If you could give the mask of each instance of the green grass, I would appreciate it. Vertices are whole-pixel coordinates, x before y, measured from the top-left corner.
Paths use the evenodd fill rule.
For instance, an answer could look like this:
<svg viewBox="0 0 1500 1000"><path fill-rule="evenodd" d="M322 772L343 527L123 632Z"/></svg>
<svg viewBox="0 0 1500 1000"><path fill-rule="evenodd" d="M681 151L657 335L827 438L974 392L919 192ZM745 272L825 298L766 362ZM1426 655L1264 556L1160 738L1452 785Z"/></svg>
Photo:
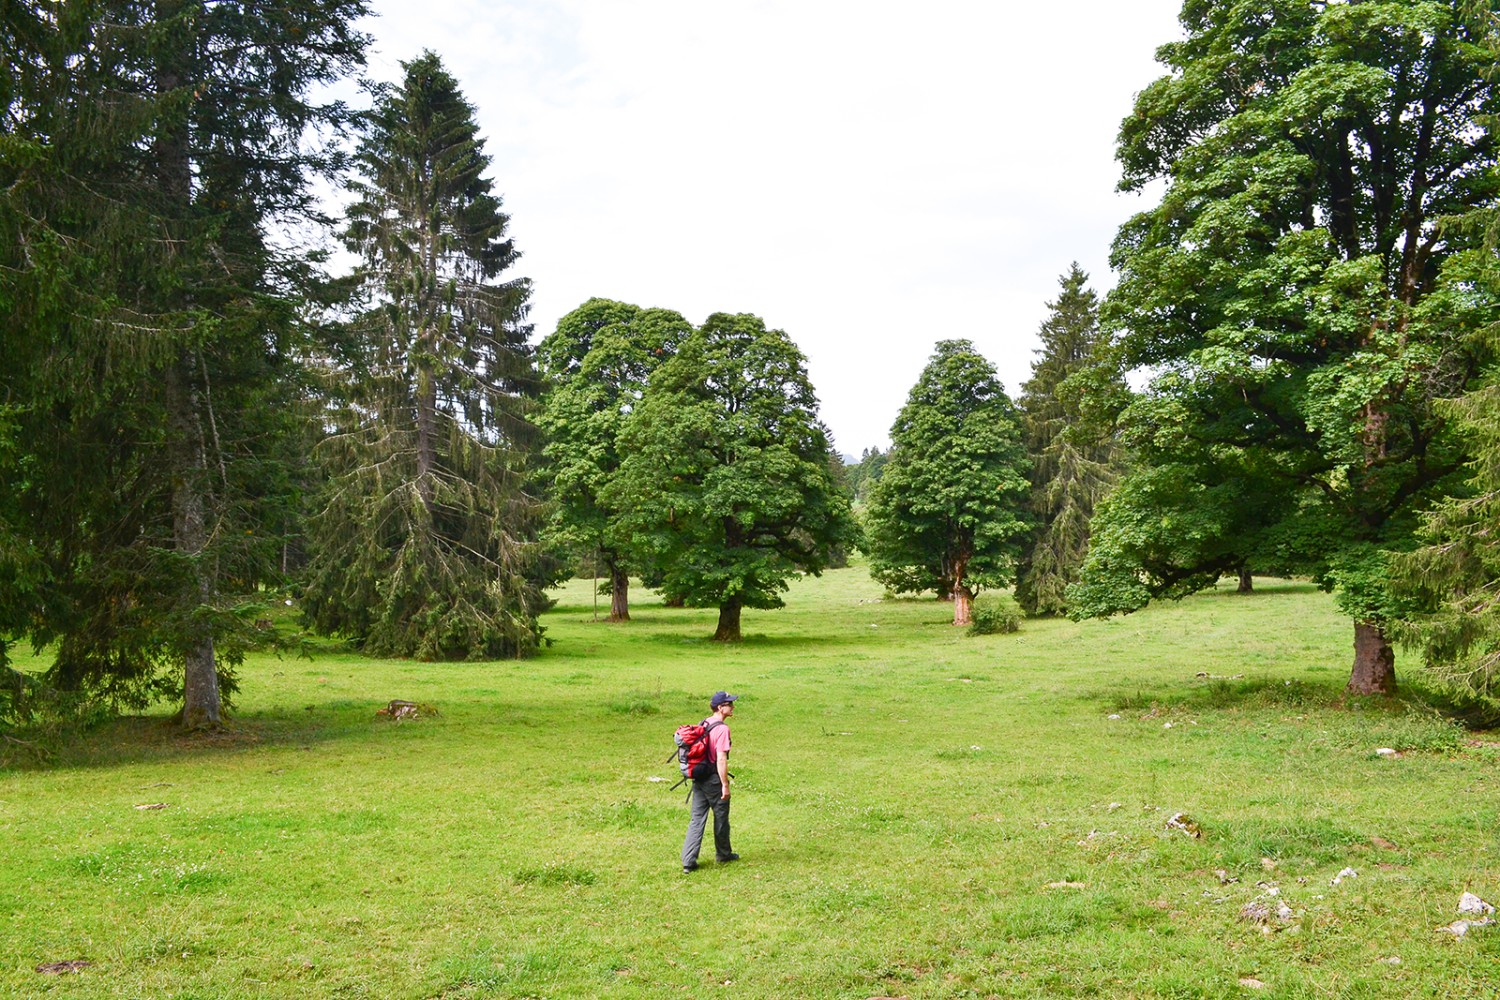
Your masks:
<svg viewBox="0 0 1500 1000"><path fill-rule="evenodd" d="M121 720L50 751L10 744L0 783L0 995L66 997L674 997L1247 996L1241 977L1259 978L1273 997L1491 996L1500 952L1500 928L1458 940L1438 933L1465 887L1500 903L1500 776L1492 737L1460 729L1420 702L1344 699L1351 631L1324 596L1301 584L1262 581L1252 597L1220 591L1109 622L1028 621L1018 634L967 638L935 601L886 601L859 568L795 583L782 612L745 612L746 642L729 648L709 643L715 612L665 609L644 591L628 626L593 622L587 581L568 585L546 623L553 646L533 660L469 665L372 661L328 645L314 660L252 659L232 732L216 739L180 739L157 718ZM677 859L687 814L668 757L672 728L704 715L708 693L736 691L733 821L741 862L682 875ZM1272 881L1299 919L1269 936L1237 916ZM441 715L396 725L373 714L392 697L433 704ZM95 963L80 974L41 976L34 966L82 957ZM1164 827L1181 810L1200 824L1201 841ZM1329 885L1344 866L1359 877Z"/></svg>

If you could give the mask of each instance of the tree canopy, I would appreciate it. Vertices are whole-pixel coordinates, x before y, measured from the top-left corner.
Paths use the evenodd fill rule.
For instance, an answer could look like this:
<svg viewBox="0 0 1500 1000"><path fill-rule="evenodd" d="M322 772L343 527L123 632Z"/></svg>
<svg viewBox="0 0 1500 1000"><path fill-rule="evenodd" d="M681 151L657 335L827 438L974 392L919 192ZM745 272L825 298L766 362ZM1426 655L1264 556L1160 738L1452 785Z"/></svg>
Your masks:
<svg viewBox="0 0 1500 1000"><path fill-rule="evenodd" d="M1119 135L1124 191L1166 180L1162 200L1121 227L1112 259L1121 277L1104 310L1124 367L1155 372L1147 391L1124 414L1125 433L1144 463L1102 512L1084 580L1126 596L1133 575L1147 592L1090 613L1106 613L1211 574L1220 547L1159 546L1169 565L1153 570L1113 540L1150 515L1148 478L1219 484L1226 468L1252 478L1235 488L1261 508L1235 507L1227 522L1274 536L1330 590L1355 624L1356 653L1349 689L1364 693L1394 690L1394 660L1387 631L1402 609L1389 586L1384 551L1410 546L1417 512L1454 486L1462 458L1433 399L1460 392L1477 374L1477 360L1466 332L1495 315L1487 275L1495 261L1472 237L1441 222L1495 199L1497 186L1493 116L1500 106L1482 45L1488 10L1457 2L1314 4L1285 0L1254 4L1193 0L1182 9L1185 37L1157 53L1171 72L1141 92ZM1157 530L1175 542L1178 528L1164 515Z"/></svg>
<svg viewBox="0 0 1500 1000"><path fill-rule="evenodd" d="M622 520L628 509L606 502L605 490L624 460L618 439L627 420L640 406L652 371L673 354L693 328L679 313L662 309L649 309L595 297L565 316L538 349L548 387L539 423L547 434L545 474L555 499L550 532L552 540L596 553L610 579L611 621L627 621L631 537Z"/></svg>
<svg viewBox="0 0 1500 1000"><path fill-rule="evenodd" d="M969 625L972 597L982 588L1001 587L1010 582L1030 524L1026 512L1028 466L1017 411L998 380L993 366L966 340L940 341L891 428L892 444L882 474L871 490L866 523L867 545L874 577L895 592L934 591L955 601L954 625Z"/></svg>
<svg viewBox="0 0 1500 1000"><path fill-rule="evenodd" d="M846 466L850 489L856 501L862 503L866 501L875 482L880 478L888 455L878 447L862 449L859 461Z"/></svg>
<svg viewBox="0 0 1500 1000"><path fill-rule="evenodd" d="M636 557L689 605L719 608L715 640L739 641L742 608L780 608L788 580L797 572L820 573L834 551L853 537L848 498L832 480L829 437L817 418L817 401L805 370L805 359L784 332L767 328L760 318L746 314L714 313L651 375L648 391L621 431L622 464L603 492L604 502L621 513L619 523L632 537Z"/></svg>

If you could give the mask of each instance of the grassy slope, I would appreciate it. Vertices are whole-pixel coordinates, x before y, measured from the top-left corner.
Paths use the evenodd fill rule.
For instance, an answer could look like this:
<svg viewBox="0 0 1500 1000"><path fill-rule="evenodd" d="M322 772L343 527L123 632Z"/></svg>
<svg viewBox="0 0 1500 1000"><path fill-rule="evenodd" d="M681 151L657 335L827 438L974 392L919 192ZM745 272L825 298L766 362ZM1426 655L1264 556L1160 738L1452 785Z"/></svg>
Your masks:
<svg viewBox="0 0 1500 1000"><path fill-rule="evenodd" d="M1264 582L1254 597L1215 593L1105 623L1028 622L1020 635L968 639L945 625L949 609L932 602L886 602L858 568L798 583L782 612L746 612L747 642L729 650L705 641L715 614L641 603L628 627L592 623L587 582L570 585L547 624L556 646L532 661L441 665L372 661L348 654L249 663L235 736L208 745L177 742L155 721L127 721L61 753L50 765L0 771L0 994L94 997L621 996L1231 996L1253 975L1278 996L1486 996L1500 952L1500 928L1458 941L1438 933L1466 886L1500 903L1495 751L1419 709L1341 703L1350 628L1307 586ZM671 728L703 714L707 695L721 686L744 695L735 719L735 845L744 861L683 876L677 863L686 809L665 782ZM1237 915L1269 880L1300 917L1291 929L1267 936ZM442 717L400 725L372 720L374 709L394 697L434 703ZM84 957L96 964L77 976L37 976L35 964ZM1165 831L1165 818L1184 809L1202 826L1202 841ZM1378 745L1410 751L1398 761L1372 755ZM1360 875L1333 888L1329 879L1347 865Z"/></svg>

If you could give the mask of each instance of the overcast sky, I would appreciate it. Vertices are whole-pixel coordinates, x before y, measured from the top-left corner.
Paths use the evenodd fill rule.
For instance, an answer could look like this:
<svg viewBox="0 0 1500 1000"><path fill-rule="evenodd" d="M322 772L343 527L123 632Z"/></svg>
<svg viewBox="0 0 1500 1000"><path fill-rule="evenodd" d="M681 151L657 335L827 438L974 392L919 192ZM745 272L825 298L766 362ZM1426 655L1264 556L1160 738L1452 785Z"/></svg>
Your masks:
<svg viewBox="0 0 1500 1000"><path fill-rule="evenodd" d="M532 317L539 337L591 295L676 309L696 324L712 311L754 312L799 344L840 451L887 445L889 428L938 339L968 338L994 363L1013 396L1029 374L1039 324L1069 262L1078 259L1101 292L1114 284L1106 258L1116 227L1144 203L1115 191L1114 136L1136 93L1161 73L1154 48L1179 36L1176 0L1076 0L1068 4L858 0L375 0L370 75L395 81L403 61L428 48L438 52L475 107L522 259L519 271L534 281Z"/></svg>

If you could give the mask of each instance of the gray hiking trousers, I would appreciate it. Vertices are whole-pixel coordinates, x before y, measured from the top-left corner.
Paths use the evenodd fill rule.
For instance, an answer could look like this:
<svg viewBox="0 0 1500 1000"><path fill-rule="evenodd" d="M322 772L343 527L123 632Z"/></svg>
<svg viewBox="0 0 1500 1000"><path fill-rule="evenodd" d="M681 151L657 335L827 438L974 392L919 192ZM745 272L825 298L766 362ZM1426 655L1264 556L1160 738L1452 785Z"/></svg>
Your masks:
<svg viewBox="0 0 1500 1000"><path fill-rule="evenodd" d="M682 863L684 867L696 866L706 828L708 814L712 811L714 819L713 828L716 858L721 861L728 859L733 852L731 847L729 814L730 802L722 797L722 787L718 774L714 771L709 777L692 782L690 794L690 819L682 853Z"/></svg>

